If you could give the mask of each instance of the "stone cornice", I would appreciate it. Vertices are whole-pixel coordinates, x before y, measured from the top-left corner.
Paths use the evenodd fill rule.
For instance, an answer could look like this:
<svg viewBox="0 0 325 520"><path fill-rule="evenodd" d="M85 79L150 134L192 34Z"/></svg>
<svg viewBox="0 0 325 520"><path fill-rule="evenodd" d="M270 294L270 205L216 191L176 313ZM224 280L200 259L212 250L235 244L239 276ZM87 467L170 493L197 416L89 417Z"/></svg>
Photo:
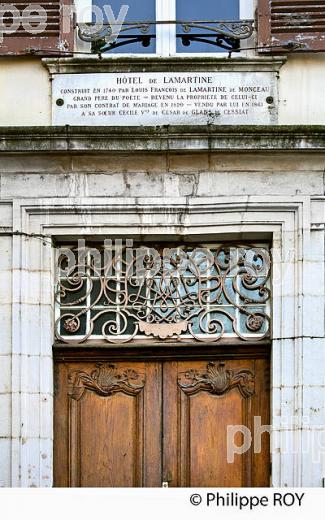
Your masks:
<svg viewBox="0 0 325 520"><path fill-rule="evenodd" d="M287 59L286 57L263 57L243 58L233 57L230 59L226 58L204 57L200 56L154 57L150 56L136 57L125 57L118 55L109 55L100 59L96 56L83 57L77 58L46 58L42 60L43 65L48 69L51 75L56 74L78 73L81 74L89 73L120 72L171 72L175 71L194 72L219 72L223 71L228 72L278 72Z"/></svg>
<svg viewBox="0 0 325 520"><path fill-rule="evenodd" d="M19 154L78 153L96 154L100 153L171 152L183 153L194 152L299 152L325 152L325 126L212 126L173 126L151 127L50 127L0 127L0 154Z"/></svg>

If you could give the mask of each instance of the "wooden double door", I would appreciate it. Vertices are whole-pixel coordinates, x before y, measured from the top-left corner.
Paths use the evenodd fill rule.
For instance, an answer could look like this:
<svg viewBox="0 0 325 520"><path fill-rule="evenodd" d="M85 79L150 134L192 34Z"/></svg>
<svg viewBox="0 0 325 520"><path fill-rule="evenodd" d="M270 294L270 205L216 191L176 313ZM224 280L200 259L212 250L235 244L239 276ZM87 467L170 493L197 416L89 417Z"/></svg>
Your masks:
<svg viewBox="0 0 325 520"><path fill-rule="evenodd" d="M195 356L191 359L147 360L115 360L106 355L82 360L59 357L55 365L55 400L54 419L55 429L54 460L55 486L72 487L156 487L167 486L186 487L269 486L269 435L264 433L260 444L254 433L254 424L269 424L269 361L267 356L231 357L207 355L202 360ZM244 441L249 443L248 449L240 449Z"/></svg>

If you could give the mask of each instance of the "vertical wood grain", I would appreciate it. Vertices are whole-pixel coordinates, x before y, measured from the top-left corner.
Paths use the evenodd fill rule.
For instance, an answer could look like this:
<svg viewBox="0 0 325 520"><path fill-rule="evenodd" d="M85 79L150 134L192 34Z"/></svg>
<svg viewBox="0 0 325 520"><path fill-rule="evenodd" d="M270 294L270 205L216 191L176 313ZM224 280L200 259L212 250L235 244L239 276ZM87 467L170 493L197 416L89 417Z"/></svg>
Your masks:
<svg viewBox="0 0 325 520"><path fill-rule="evenodd" d="M246 486L263 487L269 485L270 454L269 435L263 433L261 453L254 453L253 448L242 455L236 454L232 464L227 462L227 425L244 425L254 433L254 417L261 416L261 424L270 424L269 360L265 358L231 359L230 354L228 359L222 358L226 368L234 371L251 370L254 374L254 394L246 398L238 386L219 394L214 393L208 385L192 393L186 393L178 382L188 370L196 370L202 374L206 369L209 360L141 361L128 361L115 363L118 371L130 368L144 376L145 383L140 392L134 395L119 392L104 396L98 394L94 388L85 390L79 400L69 397L70 388L68 378L72 371L79 370L90 373L95 365L89 361L58 362L55 367L55 398L54 465L55 487L160 487L165 479L173 487L239 487ZM236 433L235 444L242 444L242 433Z"/></svg>

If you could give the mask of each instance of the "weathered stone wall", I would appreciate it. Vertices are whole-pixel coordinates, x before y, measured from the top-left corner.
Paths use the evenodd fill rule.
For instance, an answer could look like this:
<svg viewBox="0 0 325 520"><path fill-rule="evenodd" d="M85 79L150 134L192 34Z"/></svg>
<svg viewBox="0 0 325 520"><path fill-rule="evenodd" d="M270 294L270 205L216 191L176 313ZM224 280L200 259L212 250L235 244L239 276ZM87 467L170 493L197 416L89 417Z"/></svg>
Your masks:
<svg viewBox="0 0 325 520"><path fill-rule="evenodd" d="M13 351L11 338L12 338L12 265L12 239L10 235L8 236L0 236L0 411L0 487L8 486L11 482L11 454L12 430L11 426L12 408L12 359ZM0 231L4 232L12 229L12 202L4 203L0 200Z"/></svg>
<svg viewBox="0 0 325 520"><path fill-rule="evenodd" d="M305 153L284 155L280 153L267 154L262 152L244 154L224 153L175 154L171 153L151 154L111 154L91 155L10 157L2 158L1 162L0 187L2 200L31 197L64 197L73 204L75 197L191 197L222 197L232 195L242 196L267 195L324 195L324 178L325 155L312 155Z"/></svg>
<svg viewBox="0 0 325 520"><path fill-rule="evenodd" d="M89 133L60 138L59 129L55 138L28 138L28 128L22 136L2 132L0 172L0 360L0 484L8 486L52 486L52 404L53 398L52 367L54 274L53 269L53 250L49 240L25 235L44 234L51 236L123 235L129 233L146 237L161 235L239 237L273 237L274 259L273 289L272 396L272 484L285 486L320 486L325 468L324 454L316 442L325 441L324 417L325 413L324 284L325 192L324 177L325 155L322 128L310 133L306 128L290 136L250 136L238 133L227 150L210 151L199 130L186 137L169 134L168 141L148 139L136 141L136 130L127 137L133 144L127 152L116 151L127 142L101 133L95 146ZM216 134L212 145L220 148L226 137ZM110 145L116 150L107 153ZM48 152L38 151L44 146Z"/></svg>

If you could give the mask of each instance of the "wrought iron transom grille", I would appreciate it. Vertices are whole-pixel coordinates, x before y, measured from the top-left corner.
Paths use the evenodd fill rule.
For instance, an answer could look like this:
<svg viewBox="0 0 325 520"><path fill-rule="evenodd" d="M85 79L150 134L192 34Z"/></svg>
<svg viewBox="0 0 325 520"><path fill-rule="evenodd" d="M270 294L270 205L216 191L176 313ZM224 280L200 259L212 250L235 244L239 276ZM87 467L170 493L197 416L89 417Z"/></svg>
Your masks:
<svg viewBox="0 0 325 520"><path fill-rule="evenodd" d="M243 340L262 339L268 336L270 331L271 263L269 247L264 244L204 244L180 246L148 245L130 246L130 241L125 244L118 240L114 243L109 240L97 247L60 247L58 259L58 281L56 293L56 318L55 331L57 340L69 343L81 343L90 339L102 340L112 343L122 343L150 338L154 340L191 340L214 343L222 338L239 338Z"/></svg>

